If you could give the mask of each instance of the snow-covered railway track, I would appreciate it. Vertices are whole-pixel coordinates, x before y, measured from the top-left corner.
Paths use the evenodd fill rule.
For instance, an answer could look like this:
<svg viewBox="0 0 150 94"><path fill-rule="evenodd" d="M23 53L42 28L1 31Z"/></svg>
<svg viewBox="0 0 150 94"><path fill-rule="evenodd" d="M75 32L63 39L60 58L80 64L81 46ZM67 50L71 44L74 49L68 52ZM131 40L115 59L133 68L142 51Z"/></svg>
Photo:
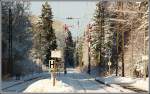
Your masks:
<svg viewBox="0 0 150 94"><path fill-rule="evenodd" d="M112 91L117 92L123 93L124 91L116 89L116 88L110 86L100 83L96 82L94 78L90 78L92 77L87 74L81 73L77 74L79 73L74 73L76 74L73 74L67 77L74 82L78 83L76 85L81 88L80 91L82 91L84 93L92 93L96 92L94 93L98 92L111 93Z"/></svg>
<svg viewBox="0 0 150 94"><path fill-rule="evenodd" d="M88 77L86 76L88 75L84 75L85 78L88 78L87 80L90 81L88 82L92 84L91 87L92 89L93 87L94 89L93 84L95 87L96 88L103 89L105 92L110 93L113 91L116 92L124 93L124 91L119 89L117 89L109 85L103 84L105 83L100 83L96 81L92 78L91 80L89 75ZM86 90L85 88L85 93L88 92L86 93L90 92L88 88ZM85 87L86 89L86 86Z"/></svg>
<svg viewBox="0 0 150 94"><path fill-rule="evenodd" d="M97 93L99 90L103 90L105 92L110 93L114 92L115 93L121 92L119 93L127 93L128 92L133 93L137 93L135 91L130 89L124 88L118 85L112 84L114 85L105 84L101 82L96 81L94 78L93 76L93 79L90 75L86 74L81 75L82 78L88 78L86 79L89 84L90 85L84 85L84 82L82 86L82 82L79 82L84 89L85 93L88 92L86 93L90 92L94 92L89 90L92 90L92 88L95 88L95 91L97 89L98 90Z"/></svg>
<svg viewBox="0 0 150 94"><path fill-rule="evenodd" d="M131 86L121 86L124 88L132 90L138 93L148 93L148 91L139 89L137 88L135 88Z"/></svg>
<svg viewBox="0 0 150 94"><path fill-rule="evenodd" d="M41 76L30 79L17 83L1 89L3 90L1 91L6 92L21 92L27 88L27 86L28 86L32 83L37 81L41 79L47 78L49 75L47 74L42 76Z"/></svg>

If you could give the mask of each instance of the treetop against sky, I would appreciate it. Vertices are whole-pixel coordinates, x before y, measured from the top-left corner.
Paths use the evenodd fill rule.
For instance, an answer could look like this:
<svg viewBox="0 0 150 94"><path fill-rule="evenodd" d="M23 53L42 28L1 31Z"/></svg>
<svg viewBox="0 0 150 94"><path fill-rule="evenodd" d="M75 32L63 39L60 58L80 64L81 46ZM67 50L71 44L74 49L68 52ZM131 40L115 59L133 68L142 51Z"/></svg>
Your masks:
<svg viewBox="0 0 150 94"><path fill-rule="evenodd" d="M73 25L73 28L69 28L71 31L74 37L76 37L77 35L77 31L78 33L78 35L79 35L83 34L83 30L84 31L87 24L91 21L92 21L92 18L95 10L95 6L97 2L98 1L92 1L94 2L88 1L81 1L83 2L77 1L48 1L48 2L50 5L52 9L54 19L60 20L64 22L65 24L69 25ZM39 16L41 13L42 4L46 3L43 1L31 1L31 13L34 15ZM78 27L78 19L70 20L65 19L68 17L80 18L79 19L79 30Z"/></svg>

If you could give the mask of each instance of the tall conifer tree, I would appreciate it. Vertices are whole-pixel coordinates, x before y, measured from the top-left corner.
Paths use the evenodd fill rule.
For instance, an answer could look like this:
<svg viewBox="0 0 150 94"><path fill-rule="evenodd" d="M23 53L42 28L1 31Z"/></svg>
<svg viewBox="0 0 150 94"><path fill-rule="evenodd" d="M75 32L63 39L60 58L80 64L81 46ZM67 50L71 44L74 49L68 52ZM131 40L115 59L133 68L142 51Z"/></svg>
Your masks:
<svg viewBox="0 0 150 94"><path fill-rule="evenodd" d="M52 14L52 10L49 4L47 3L49 2L44 2L46 3L42 5L42 12L41 17L43 25L43 35L45 38L47 42L45 45L46 45L46 50L45 48L46 52L46 62L48 62L48 59L49 61L51 55L51 51L57 48L56 38L54 30L52 26L53 20L52 21L53 15Z"/></svg>

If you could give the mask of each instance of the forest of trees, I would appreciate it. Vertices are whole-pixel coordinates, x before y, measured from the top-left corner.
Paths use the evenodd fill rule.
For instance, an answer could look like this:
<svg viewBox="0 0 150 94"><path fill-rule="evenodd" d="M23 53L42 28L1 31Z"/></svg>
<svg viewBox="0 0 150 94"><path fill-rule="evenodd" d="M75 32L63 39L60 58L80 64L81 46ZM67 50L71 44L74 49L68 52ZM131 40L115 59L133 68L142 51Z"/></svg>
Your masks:
<svg viewBox="0 0 150 94"><path fill-rule="evenodd" d="M147 32L148 34L148 14L147 16L148 8L148 2L144 1L140 3L131 2L115 1L117 2L100 1L98 4L97 2L95 14L93 18L94 23L92 24L91 39L91 47L94 58L98 61L99 61L97 65L98 65L100 69L100 73L107 72L108 70L108 66L107 62L109 61L109 57L112 63L111 70L112 68L111 72L115 73L116 75L120 75L124 76L126 75L135 76L134 72L135 68L137 62L142 62L138 60L139 56L141 59L144 55L148 56L148 53L144 53L144 51L148 52L148 41L146 41L145 40L146 37L148 37ZM146 42L143 46L144 40ZM145 63L143 61L143 63L141 66ZM148 62L147 59L145 62ZM133 43L134 40L134 45ZM133 53L128 53L131 52Z"/></svg>
<svg viewBox="0 0 150 94"><path fill-rule="evenodd" d="M148 72L148 50L149 46L148 41L149 38L148 33L148 2L149 1L145 0L141 2L117 1L101 1L96 4L95 12L93 15L93 23L87 28L91 30L87 35L90 41L90 46L88 51L90 52L83 53L83 51L87 49L84 44L86 39L85 36L79 36L80 40L77 42L74 41L71 31L68 29L64 32L63 28L62 24L58 26L54 26L54 22L58 22L53 19L55 15L53 15L51 6L46 1L42 6L41 13L38 17L30 13L30 1L1 1L2 7L2 74L7 76L11 76L19 74L23 75L34 72L41 68L41 66L35 63L37 58L40 60L41 64L48 65L48 63L51 58L51 51L58 48L63 50L64 61L67 67L75 67L77 66L82 67L89 61L92 67L95 63L98 68L100 74L107 75L108 67L108 61L112 61L111 69L111 73L115 73L116 75L129 76L136 76L136 69L140 68L142 75L146 72ZM85 62L83 61L83 57L86 57L86 55L88 53L91 57ZM142 73L142 68L145 70ZM62 28L58 29L58 27L62 27Z"/></svg>
<svg viewBox="0 0 150 94"><path fill-rule="evenodd" d="M4 77L19 75L24 75L36 72L42 72L42 69L43 65L49 65L48 63L51 58L51 51L57 49L61 49L65 50L64 53L64 59L67 65L66 66L70 67L74 67L74 43L72 37L71 31L67 30L66 35L63 30L63 23L59 21L55 20L53 20L53 15L51 6L46 2L42 5L41 14L38 16L32 15L30 11L30 2L28 1L2 1L2 34L3 32L2 39L2 66L2 70ZM57 31L56 35L55 33L55 28ZM58 45L56 44L59 43Z"/></svg>
<svg viewBox="0 0 150 94"><path fill-rule="evenodd" d="M2 70L3 74L10 73L11 75L16 74L16 72L20 71L24 71L29 70L28 67L24 67L26 66L30 64L25 62L30 62L28 58L28 52L32 45L32 40L31 42L32 34L29 30L28 30L31 25L29 19L28 20L29 12L29 2L19 1L17 2L3 1L1 2L2 6L2 56L3 54L2 59ZM18 67L19 68L14 68L14 67Z"/></svg>

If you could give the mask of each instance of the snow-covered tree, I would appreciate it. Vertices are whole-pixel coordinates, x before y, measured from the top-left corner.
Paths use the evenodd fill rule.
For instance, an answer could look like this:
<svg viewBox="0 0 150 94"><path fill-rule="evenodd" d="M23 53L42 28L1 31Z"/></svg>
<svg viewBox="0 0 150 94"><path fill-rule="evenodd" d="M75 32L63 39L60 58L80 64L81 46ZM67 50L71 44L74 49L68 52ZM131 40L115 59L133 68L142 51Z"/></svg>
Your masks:
<svg viewBox="0 0 150 94"><path fill-rule="evenodd" d="M104 43L104 27L103 29L104 23L104 6L102 6L102 2L98 2L100 3L97 3L96 7L96 11L94 17L95 24L94 22L95 26L93 27L95 27L93 32L93 36L91 37L93 37L92 44L93 45L91 45L93 49L95 49L96 54L99 56L100 60L99 62L101 63L102 61L102 57L103 55L102 50Z"/></svg>
<svg viewBox="0 0 150 94"><path fill-rule="evenodd" d="M96 9L94 17L94 21L93 28L94 28L92 32L92 45L91 45L92 47L90 48L94 49L93 51L95 52L93 52L95 55L95 57L98 61L99 59L99 64L103 66L104 69L106 67L109 56L111 54L112 44L112 40L113 32L111 28L111 23L109 19L110 15L109 10L107 8L109 3L106 1L100 1L98 4L97 2Z"/></svg>

